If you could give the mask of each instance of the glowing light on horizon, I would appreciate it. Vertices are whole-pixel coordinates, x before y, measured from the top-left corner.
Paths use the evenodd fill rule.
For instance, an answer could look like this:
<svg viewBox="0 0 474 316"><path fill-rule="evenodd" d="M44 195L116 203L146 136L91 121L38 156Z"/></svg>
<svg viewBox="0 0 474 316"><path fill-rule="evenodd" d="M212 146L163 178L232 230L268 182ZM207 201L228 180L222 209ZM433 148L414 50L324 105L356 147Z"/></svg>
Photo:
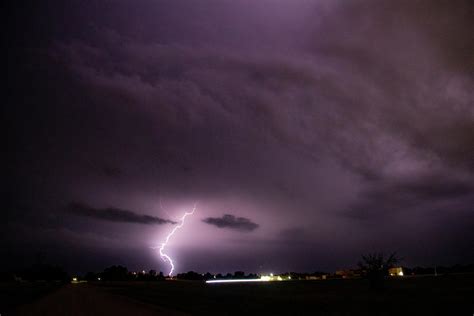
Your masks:
<svg viewBox="0 0 474 316"><path fill-rule="evenodd" d="M160 245L159 249L159 253L164 262L168 262L170 265L170 271L168 275L169 276L171 277L174 271L174 265L173 261L170 256L165 253L164 250L170 239L173 234L184 225L185 220L187 216L194 214L197 204L195 204L191 212L185 212L183 216L181 217L180 222L167 236L164 242Z"/></svg>
<svg viewBox="0 0 474 316"><path fill-rule="evenodd" d="M271 280L268 278L262 278L264 277L257 279L237 279L219 280L207 280L206 283L233 283L252 282L268 282Z"/></svg>
<svg viewBox="0 0 474 316"><path fill-rule="evenodd" d="M274 276L272 272L270 275L262 275L260 278L256 279L229 279L211 280L207 280L206 283L235 283L254 282L261 282L280 281L291 280L291 277L289 276L285 279L280 276Z"/></svg>

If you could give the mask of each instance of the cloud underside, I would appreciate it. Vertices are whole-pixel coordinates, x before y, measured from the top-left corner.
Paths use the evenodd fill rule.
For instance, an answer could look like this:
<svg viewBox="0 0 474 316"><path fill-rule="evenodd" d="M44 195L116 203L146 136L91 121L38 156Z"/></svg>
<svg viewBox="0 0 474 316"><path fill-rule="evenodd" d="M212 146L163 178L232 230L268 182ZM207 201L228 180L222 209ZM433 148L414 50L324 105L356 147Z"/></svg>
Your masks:
<svg viewBox="0 0 474 316"><path fill-rule="evenodd" d="M218 233L241 232L235 239L254 240L265 238L302 245L325 243L325 250L346 247L347 251L370 246L376 241L394 241L395 246L416 252L421 248L438 252L441 259L454 249L465 255L464 246L473 239L474 171L474 123L471 28L468 1L409 0L315 1L172 1L100 1L87 7L82 0L47 6L59 14L35 12L33 26L56 23L40 30L57 30L64 35L47 41L36 40L8 64L13 97L9 110L10 132L20 153L12 159L17 182L12 185L14 206L8 209L8 223L14 220L37 227L40 220L52 226L50 213L63 208L70 201L85 202L72 205L66 219L58 217L56 227L70 225L72 229L90 231L99 223L135 223L143 225L114 225L125 241L142 241L140 233L125 235L124 231L172 222L141 213L142 205L158 205L158 195L169 201L170 210L198 200L205 206L198 220L220 229L210 228L221 243ZM205 234L196 234L196 238L186 240L191 247L209 243ZM220 210L246 210L230 216ZM102 225L97 225L96 234L105 234Z"/></svg>
<svg viewBox="0 0 474 316"><path fill-rule="evenodd" d="M221 217L209 217L202 220L205 223L221 228L230 229L239 231L244 232L250 232L255 230L260 226L249 219L244 217L236 217L230 214L226 214Z"/></svg>
<svg viewBox="0 0 474 316"><path fill-rule="evenodd" d="M152 225L171 224L176 224L176 222L149 215L138 214L132 211L112 207L100 209L91 207L85 204L76 202L73 202L68 205L68 211L72 214L79 216L88 217L106 221L115 222L131 223Z"/></svg>

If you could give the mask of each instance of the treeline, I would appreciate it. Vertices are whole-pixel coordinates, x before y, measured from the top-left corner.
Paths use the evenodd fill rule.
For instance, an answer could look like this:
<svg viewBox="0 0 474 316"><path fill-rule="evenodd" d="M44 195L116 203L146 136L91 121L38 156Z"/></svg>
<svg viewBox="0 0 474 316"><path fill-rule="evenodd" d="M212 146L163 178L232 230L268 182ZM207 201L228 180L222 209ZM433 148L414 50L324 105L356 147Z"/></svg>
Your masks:
<svg viewBox="0 0 474 316"><path fill-rule="evenodd" d="M116 266L115 265L105 269L99 273L89 272L80 279L88 281L161 281L167 278L162 272L156 272L156 270L142 271L138 271L134 272L130 271L125 267L120 265ZM459 273L474 273L474 263L467 265L456 265L448 267L444 266L432 267L417 267L411 268L403 267L404 275L432 275L434 274L443 275ZM200 280L225 279L252 279L259 278L260 274L252 273L247 274L243 271L235 271L234 273L220 274L213 274L209 272L205 273L200 273L193 271L187 271L189 272L177 274L174 278L180 280ZM317 271L310 273L289 272L278 274L283 277L290 277L295 280L312 278L321 278L326 275L329 279L338 275L325 272Z"/></svg>
<svg viewBox="0 0 474 316"><path fill-rule="evenodd" d="M405 275L431 275L436 274L440 275L455 274L470 273L474 273L474 264L462 265L457 264L452 266L443 266L423 267L403 268Z"/></svg>
<svg viewBox="0 0 474 316"><path fill-rule="evenodd" d="M157 273L156 270L142 271L130 271L125 267L120 265L116 266L115 265L104 269L104 271L99 273L89 272L83 277L79 277L78 280L95 281L161 281L167 279L162 272ZM175 278L181 280L199 280L222 279L232 279L259 278L256 274L246 274L242 271L237 271L233 274L231 273L214 275L209 272L204 274L193 271L187 271L189 272L177 274Z"/></svg>
<svg viewBox="0 0 474 316"><path fill-rule="evenodd" d="M61 266L39 263L31 266L31 267L12 272L0 272L0 281L8 282L15 281L50 281L66 283L73 279ZM91 282L96 281L162 281L167 278L163 273L155 270L143 271L129 271L126 267L119 265L114 265L105 269L101 272L89 272L82 276L73 276L78 281L82 280ZM443 275L469 273L474 273L474 264L462 265L458 265L451 266L421 267L407 268L409 267L403 267L404 276L415 275ZM237 271L233 273L222 274L200 273L193 271L187 271L189 272L177 274L174 279L185 280L200 280L223 279L253 279L261 277L254 273L247 274L242 271ZM322 272L307 273L289 272L278 274L283 277L290 276L293 280L313 278L319 279L326 275L330 279L339 275Z"/></svg>
<svg viewBox="0 0 474 316"><path fill-rule="evenodd" d="M215 275L208 272L204 274L202 274L192 271L188 271L190 272L183 273L176 275L177 279L188 280L200 280L223 279L254 279L259 277L258 275L253 273L248 274L244 274L246 273L242 271L237 271L233 273L221 274L220 273Z"/></svg>
<svg viewBox="0 0 474 316"><path fill-rule="evenodd" d="M70 281L71 279L70 275L61 267L56 265L38 263L26 268L11 272L4 272L0 273L0 281L27 281L31 282L36 281L43 281L50 282L52 281L65 283Z"/></svg>
<svg viewBox="0 0 474 316"><path fill-rule="evenodd" d="M126 267L119 265L114 265L103 270L103 272L97 273L93 272L89 272L82 278L79 277L78 279L82 279L90 282L91 281L156 281L165 280L165 277L162 272L157 273L156 270L143 271L135 272L129 271Z"/></svg>

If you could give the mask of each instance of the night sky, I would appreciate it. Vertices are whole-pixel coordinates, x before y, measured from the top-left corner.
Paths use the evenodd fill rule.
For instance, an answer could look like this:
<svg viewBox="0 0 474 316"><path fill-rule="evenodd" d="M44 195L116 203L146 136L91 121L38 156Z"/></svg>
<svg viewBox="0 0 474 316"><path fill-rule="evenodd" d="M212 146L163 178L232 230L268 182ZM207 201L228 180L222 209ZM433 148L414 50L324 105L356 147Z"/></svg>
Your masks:
<svg viewBox="0 0 474 316"><path fill-rule="evenodd" d="M198 206L169 244L168 252L176 261L176 271L224 272L242 270L247 272L328 271L355 266L361 255L373 251L398 252L406 266L470 263L474 260L474 66L472 1L294 0L107 0L75 1L12 1L6 6L7 100L4 107L7 131L5 198L0 226L2 267L27 265L38 258L64 266L70 271L97 271L116 263L132 269L168 270L155 248L186 212Z"/></svg>

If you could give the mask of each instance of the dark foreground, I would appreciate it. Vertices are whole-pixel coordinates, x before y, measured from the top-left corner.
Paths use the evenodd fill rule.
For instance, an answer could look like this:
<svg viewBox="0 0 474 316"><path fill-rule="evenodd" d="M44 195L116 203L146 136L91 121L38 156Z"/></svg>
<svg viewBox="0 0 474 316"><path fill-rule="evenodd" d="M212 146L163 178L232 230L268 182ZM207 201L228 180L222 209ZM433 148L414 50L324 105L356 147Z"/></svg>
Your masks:
<svg viewBox="0 0 474 316"><path fill-rule="evenodd" d="M386 290L375 292L370 290L365 280L336 280L276 282L245 284L206 284L201 282L183 281L174 281L142 283L138 282L121 283L72 284L65 287L32 303L24 305L16 309L16 314L29 315L169 315L177 314L209 315L240 315L244 314L287 315L403 315L411 314L422 315L474 315L474 275L453 275L448 276L406 278L388 280Z"/></svg>

